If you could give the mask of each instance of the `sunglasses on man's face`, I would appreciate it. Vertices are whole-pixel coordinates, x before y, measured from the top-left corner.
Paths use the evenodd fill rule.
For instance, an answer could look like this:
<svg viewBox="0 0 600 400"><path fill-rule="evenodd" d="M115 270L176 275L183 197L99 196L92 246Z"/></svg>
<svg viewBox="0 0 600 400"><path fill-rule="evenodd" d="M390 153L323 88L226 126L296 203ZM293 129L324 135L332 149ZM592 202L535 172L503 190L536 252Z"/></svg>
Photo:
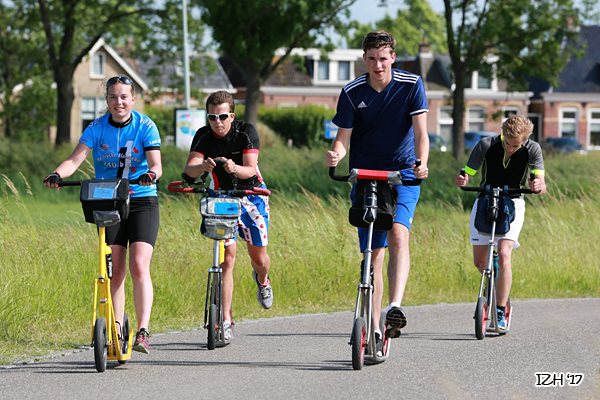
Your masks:
<svg viewBox="0 0 600 400"><path fill-rule="evenodd" d="M232 113L225 113L221 114L207 114L207 117L209 121L216 121L217 118L222 121L226 120L226 119L232 115L234 114Z"/></svg>
<svg viewBox="0 0 600 400"><path fill-rule="evenodd" d="M370 36L365 38L364 41L366 43L372 43L377 41L390 42L392 41L391 37L386 35L387 36Z"/></svg>
<svg viewBox="0 0 600 400"><path fill-rule="evenodd" d="M118 83L122 83L128 85L132 85L133 87L133 82L129 77L125 76L116 76L111 78L107 81L107 85L112 85Z"/></svg>

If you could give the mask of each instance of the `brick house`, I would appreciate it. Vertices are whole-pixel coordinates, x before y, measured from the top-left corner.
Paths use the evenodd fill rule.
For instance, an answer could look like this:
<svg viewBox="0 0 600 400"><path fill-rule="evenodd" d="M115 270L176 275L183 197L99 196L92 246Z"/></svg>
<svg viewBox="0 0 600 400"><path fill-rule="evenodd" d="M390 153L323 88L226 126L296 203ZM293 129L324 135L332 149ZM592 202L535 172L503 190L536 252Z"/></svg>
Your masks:
<svg viewBox="0 0 600 400"><path fill-rule="evenodd" d="M533 93L529 110L530 115L539 116L540 124L543 137L573 137L585 148L592 150L600 150L600 25L579 27L581 42L586 46L584 55L580 60L574 59L569 61L559 76L560 84L556 87L552 87L546 82L538 80L531 80L531 89Z"/></svg>
<svg viewBox="0 0 600 400"><path fill-rule="evenodd" d="M274 107L294 107L310 104L320 104L326 107L335 109L340 92L344 85L359 76L367 72L362 49L334 50L324 59L318 49L294 49L292 56L304 58L302 67L289 58L272 74L261 88L261 104ZM504 119L513 114L527 114L530 92L508 92L506 82L496 79L487 79L474 73L471 79L471 83L465 94L466 102L466 111L463 130L468 131L487 131L500 132L500 126ZM453 85L449 73L450 59L448 55L431 53L427 44L422 44L418 55L407 57L397 57L393 67L421 75L426 89L429 107L428 120L428 130L450 141L452 121L451 113L452 107L449 102L451 91ZM236 99L243 101L246 92L244 79L228 58L222 57L220 61L234 86L238 91ZM493 113L502 116L496 120L489 118ZM280 51L275 54L275 59L284 53ZM495 61L491 57L489 62Z"/></svg>
<svg viewBox="0 0 600 400"><path fill-rule="evenodd" d="M71 142L76 143L84 130L90 122L104 114L107 107L104 92L104 84L109 77L125 75L133 80L136 92L136 101L133 108L137 112L144 113L144 95L148 89L146 82L137 72L134 67L118 54L116 50L110 46L101 38L79 65L75 71L73 79L73 87L75 96L71 112ZM50 132L50 140L55 142L55 127L51 127Z"/></svg>

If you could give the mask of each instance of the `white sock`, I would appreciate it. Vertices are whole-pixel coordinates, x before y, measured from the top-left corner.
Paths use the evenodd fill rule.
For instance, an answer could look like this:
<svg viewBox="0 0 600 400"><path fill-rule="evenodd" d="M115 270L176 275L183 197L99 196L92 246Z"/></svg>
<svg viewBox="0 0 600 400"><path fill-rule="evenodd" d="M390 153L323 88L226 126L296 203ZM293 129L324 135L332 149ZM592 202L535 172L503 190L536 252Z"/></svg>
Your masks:
<svg viewBox="0 0 600 400"><path fill-rule="evenodd" d="M381 337L383 336L381 331L378 329L377 328L374 332L374 333L379 334L380 338Z"/></svg>
<svg viewBox="0 0 600 400"><path fill-rule="evenodd" d="M393 307L400 307L400 303L395 302L391 302L389 306L387 311L389 312L392 308Z"/></svg>

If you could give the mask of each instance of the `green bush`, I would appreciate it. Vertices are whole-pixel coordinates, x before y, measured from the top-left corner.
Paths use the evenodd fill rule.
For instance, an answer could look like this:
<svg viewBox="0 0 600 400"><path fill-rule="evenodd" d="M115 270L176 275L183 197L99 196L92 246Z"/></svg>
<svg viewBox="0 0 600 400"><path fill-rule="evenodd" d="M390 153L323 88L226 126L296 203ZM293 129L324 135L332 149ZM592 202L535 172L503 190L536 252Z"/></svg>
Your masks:
<svg viewBox="0 0 600 400"><path fill-rule="evenodd" d="M335 115L335 110L328 109L324 107L315 105L307 105L307 106L295 108L269 108L263 106L259 107L258 119L264 123L286 140L292 140L294 146L299 147L305 146L309 147L313 147L327 142L324 136L324 124L326 120L331 120Z"/></svg>
<svg viewBox="0 0 600 400"><path fill-rule="evenodd" d="M158 129L160 134L163 141L168 136L173 136L174 138L175 133L174 129L175 117L175 108L165 108L161 107L145 106L144 114L154 121Z"/></svg>

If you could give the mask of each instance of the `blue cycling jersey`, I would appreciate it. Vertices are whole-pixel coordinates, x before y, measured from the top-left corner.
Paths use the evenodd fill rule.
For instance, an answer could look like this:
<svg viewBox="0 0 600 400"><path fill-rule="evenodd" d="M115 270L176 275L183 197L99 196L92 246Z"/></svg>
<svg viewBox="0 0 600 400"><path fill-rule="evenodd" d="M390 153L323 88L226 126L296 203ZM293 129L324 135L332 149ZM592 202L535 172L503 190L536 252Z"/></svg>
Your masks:
<svg viewBox="0 0 600 400"><path fill-rule="evenodd" d="M122 124L112 121L111 114L107 114L94 120L84 131L79 141L93 150L94 163L96 179L113 179L117 178L136 179L149 170L145 151L152 150L160 150L161 140L158 130L154 122L146 116L132 110L130 120ZM156 185L145 186L131 185L130 190L131 197L140 197L157 196Z"/></svg>

